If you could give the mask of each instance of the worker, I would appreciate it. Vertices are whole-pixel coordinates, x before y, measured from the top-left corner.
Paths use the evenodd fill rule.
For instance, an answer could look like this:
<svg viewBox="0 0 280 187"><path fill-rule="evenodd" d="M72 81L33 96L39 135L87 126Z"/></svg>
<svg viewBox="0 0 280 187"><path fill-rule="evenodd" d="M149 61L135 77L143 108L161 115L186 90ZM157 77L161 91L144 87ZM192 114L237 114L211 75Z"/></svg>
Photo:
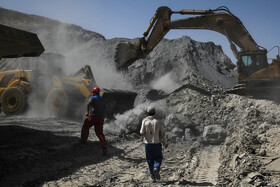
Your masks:
<svg viewBox="0 0 280 187"><path fill-rule="evenodd" d="M144 139L145 147L146 158L148 165L151 178L153 182L156 182L156 180L160 180L160 175L159 173L161 165L163 159L162 152L162 146L161 141L166 149L168 146L165 132L163 127L159 122L158 120L154 118L154 116L156 112L155 108L153 106L149 106L146 111L147 113L147 117L143 119L140 131L140 134L143 135Z"/></svg>
<svg viewBox="0 0 280 187"><path fill-rule="evenodd" d="M105 156L107 155L106 140L103 132L104 116L105 106L103 98L100 95L100 88L98 87L94 87L92 91L92 96L89 101L87 105L87 110L86 114L87 118L84 121L81 133L81 143L86 143L89 134L89 130L93 125L96 134L99 139L100 140L103 152L102 155Z"/></svg>

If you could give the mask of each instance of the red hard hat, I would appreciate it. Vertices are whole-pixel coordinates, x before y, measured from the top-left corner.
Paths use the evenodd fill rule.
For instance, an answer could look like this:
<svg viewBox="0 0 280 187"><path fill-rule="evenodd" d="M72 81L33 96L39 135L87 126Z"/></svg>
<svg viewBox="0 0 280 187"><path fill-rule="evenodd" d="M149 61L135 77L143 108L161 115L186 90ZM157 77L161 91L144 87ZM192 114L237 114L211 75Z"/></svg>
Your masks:
<svg viewBox="0 0 280 187"><path fill-rule="evenodd" d="M92 93L100 92L100 88L99 87L95 87L92 89Z"/></svg>

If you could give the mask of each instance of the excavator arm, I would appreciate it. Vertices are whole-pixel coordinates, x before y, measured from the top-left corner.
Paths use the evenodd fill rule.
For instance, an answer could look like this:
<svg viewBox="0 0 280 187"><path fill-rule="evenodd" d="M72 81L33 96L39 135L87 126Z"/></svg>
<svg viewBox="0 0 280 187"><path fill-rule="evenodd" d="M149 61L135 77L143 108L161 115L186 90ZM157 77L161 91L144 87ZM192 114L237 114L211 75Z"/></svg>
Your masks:
<svg viewBox="0 0 280 187"><path fill-rule="evenodd" d="M163 38L171 29L203 29L215 31L220 33L226 36L230 44L232 50L236 58L238 59L238 52L235 45L236 45L243 51L255 51L259 50L260 46L258 46L244 26L240 20L234 15L225 7L220 7L216 9L212 10L182 10L178 12L173 12L170 8L166 7L159 7L155 14L152 18L150 23L147 29L144 33L143 36L136 45L129 43L121 43L117 45L115 56L115 60L117 68L118 69L126 68L135 61L141 58L145 58ZM192 15L197 15L199 16L189 18L171 21L171 14Z"/></svg>

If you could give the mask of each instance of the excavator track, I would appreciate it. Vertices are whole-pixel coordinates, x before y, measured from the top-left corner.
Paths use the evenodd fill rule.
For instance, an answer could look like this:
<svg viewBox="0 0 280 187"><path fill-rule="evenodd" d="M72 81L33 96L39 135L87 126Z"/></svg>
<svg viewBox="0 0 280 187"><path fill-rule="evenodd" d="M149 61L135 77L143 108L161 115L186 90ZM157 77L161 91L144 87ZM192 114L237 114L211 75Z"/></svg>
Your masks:
<svg viewBox="0 0 280 187"><path fill-rule="evenodd" d="M218 176L218 170L220 166L219 157L220 159L220 146L211 146L207 147L203 150L197 156L198 163L196 168L195 168L193 172L190 180L194 182L191 183L195 186L198 185L208 186L212 186L217 184Z"/></svg>
<svg viewBox="0 0 280 187"><path fill-rule="evenodd" d="M269 81L253 81L241 84L239 84L235 86L231 89L225 91L224 93L227 94L236 94L247 97L257 99L265 99L274 101L279 102L280 100L280 94L279 96L280 90L280 81L278 80L267 82Z"/></svg>

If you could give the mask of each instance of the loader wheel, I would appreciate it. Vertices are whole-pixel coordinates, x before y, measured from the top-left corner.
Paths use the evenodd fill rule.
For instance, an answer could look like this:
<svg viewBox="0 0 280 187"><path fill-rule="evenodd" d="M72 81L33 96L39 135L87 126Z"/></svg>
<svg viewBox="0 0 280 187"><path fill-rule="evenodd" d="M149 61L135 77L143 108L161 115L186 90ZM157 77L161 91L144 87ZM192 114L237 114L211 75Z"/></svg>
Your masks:
<svg viewBox="0 0 280 187"><path fill-rule="evenodd" d="M3 92L1 96L1 102L2 111L7 115L14 115L19 114L25 110L27 105L27 98L24 89L20 87L10 87Z"/></svg>
<svg viewBox="0 0 280 187"><path fill-rule="evenodd" d="M47 97L46 103L48 108L49 112L57 117L65 117L67 113L68 107L68 96L66 92L61 89L59 89L55 88L50 91Z"/></svg>

